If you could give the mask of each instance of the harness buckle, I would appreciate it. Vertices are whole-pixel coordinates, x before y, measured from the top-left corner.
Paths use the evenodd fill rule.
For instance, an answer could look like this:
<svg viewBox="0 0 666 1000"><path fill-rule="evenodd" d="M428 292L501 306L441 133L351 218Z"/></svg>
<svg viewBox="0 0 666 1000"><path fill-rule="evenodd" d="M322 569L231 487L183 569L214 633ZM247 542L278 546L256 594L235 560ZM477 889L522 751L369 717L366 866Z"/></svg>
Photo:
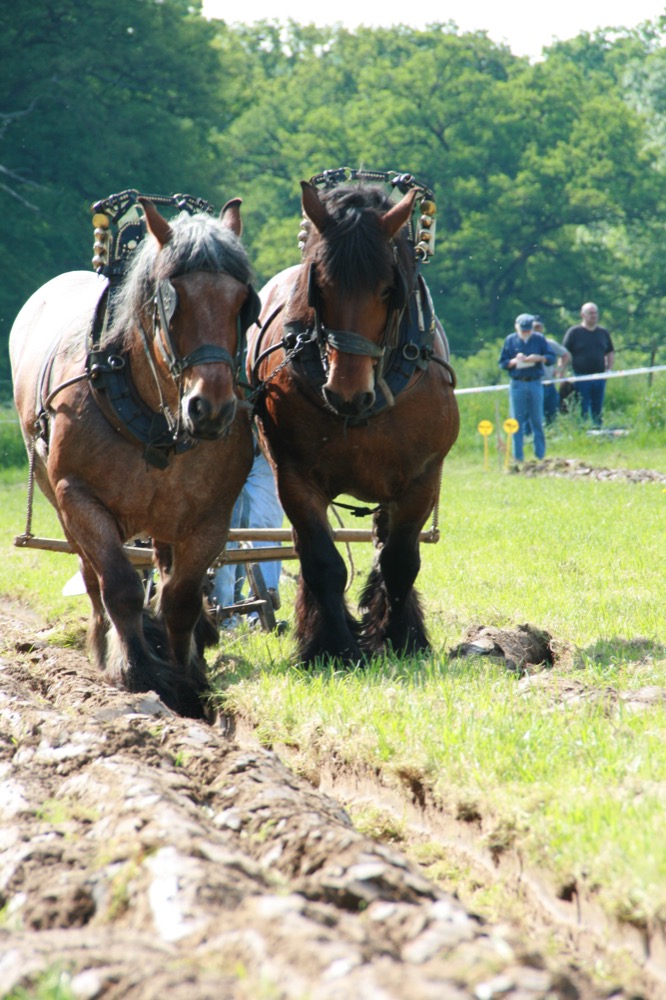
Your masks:
<svg viewBox="0 0 666 1000"><path fill-rule="evenodd" d="M421 349L419 345L410 341L404 345L402 349L403 358L410 362L416 362L421 357Z"/></svg>

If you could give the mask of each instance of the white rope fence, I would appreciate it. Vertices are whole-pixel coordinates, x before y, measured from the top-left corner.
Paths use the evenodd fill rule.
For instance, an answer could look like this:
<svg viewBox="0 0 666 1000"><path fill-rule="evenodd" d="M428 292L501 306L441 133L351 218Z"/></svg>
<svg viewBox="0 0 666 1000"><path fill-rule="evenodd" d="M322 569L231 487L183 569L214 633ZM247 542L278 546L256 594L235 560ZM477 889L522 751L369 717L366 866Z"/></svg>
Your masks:
<svg viewBox="0 0 666 1000"><path fill-rule="evenodd" d="M580 376L567 376L556 379L542 379L542 385L557 384L565 382L570 383L593 380L603 380L657 372L666 371L666 365L644 367L606 372ZM493 385L458 388L454 390L456 395L461 395L488 392L506 391L511 385L506 382ZM13 424L18 423L18 416L8 419L0 419L0 424Z"/></svg>
<svg viewBox="0 0 666 1000"><path fill-rule="evenodd" d="M542 380L542 385L557 384L565 382L570 383L593 380L604 380L641 374L647 374L666 370L666 364L657 366L605 372L579 376L572 376L555 379L546 379ZM476 393L501 391L509 389L510 383L500 383L502 384L455 389L455 394L459 395Z"/></svg>

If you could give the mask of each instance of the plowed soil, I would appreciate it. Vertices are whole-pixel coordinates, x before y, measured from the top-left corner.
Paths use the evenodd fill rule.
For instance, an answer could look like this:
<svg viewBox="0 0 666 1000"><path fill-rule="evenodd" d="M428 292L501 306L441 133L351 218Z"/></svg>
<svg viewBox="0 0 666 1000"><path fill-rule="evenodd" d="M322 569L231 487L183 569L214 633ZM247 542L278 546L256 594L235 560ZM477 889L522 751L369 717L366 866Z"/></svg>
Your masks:
<svg viewBox="0 0 666 1000"><path fill-rule="evenodd" d="M25 609L0 607L0 909L0 996L209 1000L585 1000L665 995L647 973L610 989L594 983L588 971L604 953L598 937L569 929L537 894L526 894L523 924L494 926L484 923L395 849L359 834L337 800L291 772L277 755L228 735L234 727L193 722L172 715L153 695L129 695L109 687L80 651L45 644L39 619ZM448 836L423 809L414 813L414 822L433 836ZM553 940L566 938L570 948L541 948L543 930L551 919ZM37 993L39 986L58 980L61 993ZM384 799L385 791L369 784L366 791Z"/></svg>

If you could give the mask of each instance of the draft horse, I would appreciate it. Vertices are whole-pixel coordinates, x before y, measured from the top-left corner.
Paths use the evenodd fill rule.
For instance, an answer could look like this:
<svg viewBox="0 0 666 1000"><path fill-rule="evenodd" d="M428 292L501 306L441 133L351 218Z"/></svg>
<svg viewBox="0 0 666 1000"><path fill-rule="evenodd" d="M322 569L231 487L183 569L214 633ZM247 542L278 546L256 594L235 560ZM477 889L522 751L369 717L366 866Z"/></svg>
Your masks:
<svg viewBox="0 0 666 1000"><path fill-rule="evenodd" d="M414 585L420 567L419 536L438 499L442 462L458 436L459 418L446 339L417 266L428 245L412 235L412 212L424 210L418 226L432 225L434 208L409 175L396 175L406 193L396 203L381 185L352 181L328 184L321 193L316 183L302 181L302 263L279 273L261 291L260 329L249 334L248 374L258 396L256 404L260 433L274 467L279 495L292 529L301 570L296 604L298 659L306 664L326 656L352 663L385 648L410 655L429 648L422 609ZM361 621L352 616L345 603L347 568L333 541L327 514L330 503L342 493L377 506L373 514L374 563L360 601Z"/></svg>
<svg viewBox="0 0 666 1000"><path fill-rule="evenodd" d="M203 647L217 638L212 622L202 619L204 574L226 543L231 511L252 463L251 425L236 383L246 329L258 314L258 298L250 283L250 266L241 241L240 199L229 201L218 218L206 212L182 213L169 222L150 201L139 197L147 230L119 284L107 328L96 342L93 334L110 282L101 271L63 273L37 290L20 311L9 336L16 407L38 485L55 508L67 538L79 557L80 569L92 607L89 635L90 652L112 682L133 692L155 690L172 710L194 717L204 717L207 685ZM149 535L159 576L155 614L145 614L143 582L123 551L125 541Z"/></svg>

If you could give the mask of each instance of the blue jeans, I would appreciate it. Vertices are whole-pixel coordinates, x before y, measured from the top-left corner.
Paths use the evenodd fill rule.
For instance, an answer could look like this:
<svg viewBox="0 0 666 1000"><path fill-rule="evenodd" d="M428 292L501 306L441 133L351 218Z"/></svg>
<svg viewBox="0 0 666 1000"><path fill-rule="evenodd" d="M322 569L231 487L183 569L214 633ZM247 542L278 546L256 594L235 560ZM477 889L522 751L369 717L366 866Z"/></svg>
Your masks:
<svg viewBox="0 0 666 1000"><path fill-rule="evenodd" d="M581 401L581 415L584 420L590 414L593 424L598 427L602 425L602 412L606 383L606 379L594 379L596 380L582 381L575 384L579 392Z"/></svg>
<svg viewBox="0 0 666 1000"><path fill-rule="evenodd" d="M510 400L511 416L518 421L519 427L513 436L513 448L514 456L517 461L523 461L523 442L525 425L529 422L534 436L534 451L537 459L542 459L545 455L545 439L543 425L543 386L540 380L529 381L512 379L510 386Z"/></svg>
<svg viewBox="0 0 666 1000"><path fill-rule="evenodd" d="M261 451L256 457L243 489L233 509L230 528L278 528L282 526L283 512L277 494L272 469ZM223 565L215 573L212 595L221 608L229 606L241 598L246 574L243 563ZM278 591L281 568L281 561L271 560L260 564L266 587ZM251 543L253 548L270 547L281 544L274 542L255 542ZM227 549L237 548L239 543L229 542Z"/></svg>
<svg viewBox="0 0 666 1000"><path fill-rule="evenodd" d="M544 392L544 415L546 424L551 424L555 419L559 412L559 405L560 401L557 386L551 383L543 386Z"/></svg>

